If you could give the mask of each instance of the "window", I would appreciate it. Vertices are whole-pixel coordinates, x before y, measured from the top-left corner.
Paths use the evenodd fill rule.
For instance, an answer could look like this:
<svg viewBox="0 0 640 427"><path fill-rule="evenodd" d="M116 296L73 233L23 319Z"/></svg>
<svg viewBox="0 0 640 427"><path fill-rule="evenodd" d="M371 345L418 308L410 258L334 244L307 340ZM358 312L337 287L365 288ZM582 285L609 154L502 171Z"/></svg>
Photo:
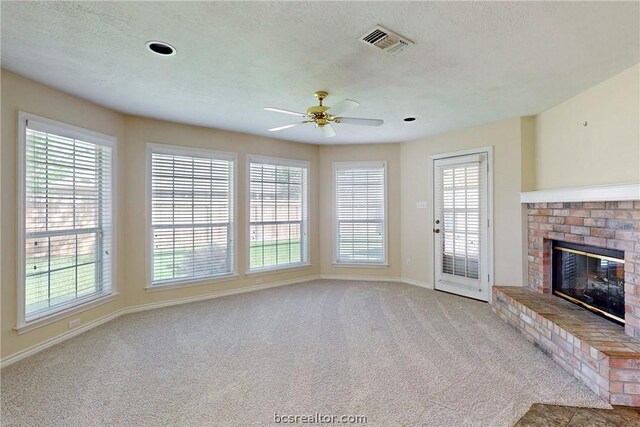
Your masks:
<svg viewBox="0 0 640 427"><path fill-rule="evenodd" d="M234 155L203 150L188 149L154 144L149 144L151 210L151 286L166 285L233 274L234 269Z"/></svg>
<svg viewBox="0 0 640 427"><path fill-rule="evenodd" d="M113 170L115 138L20 112L20 198L20 247L19 254L21 261L18 326L24 326L30 322L112 294L113 284L113 251L114 245L113 222Z"/></svg>
<svg viewBox="0 0 640 427"><path fill-rule="evenodd" d="M308 162L269 158L249 157L249 179L250 183L249 266L250 271L288 267L308 264L307 219L307 184Z"/></svg>
<svg viewBox="0 0 640 427"><path fill-rule="evenodd" d="M334 163L335 191L335 231L336 235L335 256L336 264L386 264L385 184L385 162L354 162L352 163Z"/></svg>

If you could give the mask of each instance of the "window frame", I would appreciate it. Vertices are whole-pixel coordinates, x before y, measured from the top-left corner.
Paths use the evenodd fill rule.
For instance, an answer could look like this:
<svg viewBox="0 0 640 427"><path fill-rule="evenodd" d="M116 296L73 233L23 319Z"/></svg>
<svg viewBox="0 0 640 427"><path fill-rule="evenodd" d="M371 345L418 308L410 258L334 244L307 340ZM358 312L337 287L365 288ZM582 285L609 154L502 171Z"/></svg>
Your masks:
<svg viewBox="0 0 640 427"><path fill-rule="evenodd" d="M118 270L117 237L118 233L117 226L117 137L25 112L18 111L18 157L17 231L17 320L15 330L21 334L72 315L114 300L118 294L117 274ZM38 316L28 321L26 319L26 214L26 147L27 141L26 134L29 121L37 123L39 128L60 136L81 140L97 145L105 146L111 148L111 225L111 244L109 250L112 254L111 261L111 279L109 289L98 294L60 305L56 310Z"/></svg>
<svg viewBox="0 0 640 427"><path fill-rule="evenodd" d="M238 211L237 206L237 181L238 171L237 153L161 143L149 142L146 145L146 238L147 247L146 262L146 279L145 290L149 292L203 285L232 280L238 277L237 266L238 241L237 236ZM233 211L231 217L232 238L233 244L231 256L233 260L231 271L228 273L203 277L191 278L181 278L153 283L153 244L152 211L152 153L187 156L197 156L214 159L231 161L233 165L232 180L232 194L233 200L231 204Z"/></svg>
<svg viewBox="0 0 640 427"><path fill-rule="evenodd" d="M387 160L383 161L356 161L334 162L332 164L333 212L333 267L376 268L389 268L388 255L388 174ZM383 168L383 194L384 200L383 215L383 234L382 238L383 260L379 261L357 261L341 262L339 259L339 243L338 220L338 201L337 174L338 170L361 169L367 168Z"/></svg>
<svg viewBox="0 0 640 427"><path fill-rule="evenodd" d="M309 207L310 193L310 161L306 160L292 159L248 154L246 158L246 243L246 270L245 275L249 277L262 274L276 273L286 271L302 269L310 267L310 211ZM303 210L303 241L301 242L302 254L302 261L297 263L291 263L286 265L265 267L251 269L251 162L282 166L306 168L306 188L304 189Z"/></svg>

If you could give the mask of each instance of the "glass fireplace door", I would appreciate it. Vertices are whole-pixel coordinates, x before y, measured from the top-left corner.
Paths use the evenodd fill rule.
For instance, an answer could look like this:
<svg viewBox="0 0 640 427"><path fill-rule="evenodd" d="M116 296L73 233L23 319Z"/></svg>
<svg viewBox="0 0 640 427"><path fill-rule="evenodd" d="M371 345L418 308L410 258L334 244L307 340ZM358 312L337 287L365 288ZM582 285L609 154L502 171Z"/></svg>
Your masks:
<svg viewBox="0 0 640 427"><path fill-rule="evenodd" d="M605 250L598 248L579 247L578 245L564 245L556 243L553 249L553 291L555 295L562 297L619 323L624 323L625 312L624 303L624 264L623 255L619 251ZM606 251L608 254L596 253Z"/></svg>

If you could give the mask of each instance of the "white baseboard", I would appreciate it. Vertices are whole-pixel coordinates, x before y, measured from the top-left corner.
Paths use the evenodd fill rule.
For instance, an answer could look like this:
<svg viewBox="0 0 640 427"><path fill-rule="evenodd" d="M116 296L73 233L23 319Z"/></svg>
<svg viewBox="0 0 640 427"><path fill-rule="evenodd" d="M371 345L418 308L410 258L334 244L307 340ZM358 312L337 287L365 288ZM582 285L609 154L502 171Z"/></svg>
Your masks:
<svg viewBox="0 0 640 427"><path fill-rule="evenodd" d="M397 282L420 287L428 289L435 289L432 283L418 281L413 279L394 277L372 276L354 276L348 275L344 276L340 275L321 275L320 278L330 280L338 280L361 281L368 281L391 282Z"/></svg>
<svg viewBox="0 0 640 427"><path fill-rule="evenodd" d="M124 309L121 309L114 312L84 324L76 328L72 329L38 344L13 354L13 355L3 358L0 362L0 368L3 368L35 354L39 352L80 334L110 321L124 314Z"/></svg>
<svg viewBox="0 0 640 427"><path fill-rule="evenodd" d="M428 289L434 289L434 285L431 283L427 282L423 282L412 279L404 278L402 278L401 281L406 284L420 287Z"/></svg>
<svg viewBox="0 0 640 427"><path fill-rule="evenodd" d="M398 282L402 279L395 277L373 276L366 276L344 275L324 275L324 274L320 276L320 279L333 280L338 280L361 281L370 281L393 282Z"/></svg>
<svg viewBox="0 0 640 427"><path fill-rule="evenodd" d="M51 338L43 342L18 352L10 356L3 358L0 362L0 368L3 368L26 358L55 345L80 334L119 317L123 315L159 308L183 304L250 292L311 281L321 278L317 275L302 278L251 286L235 289L226 290L207 294L158 302L123 308L114 312L89 322Z"/></svg>
<svg viewBox="0 0 640 427"><path fill-rule="evenodd" d="M271 283L262 284L227 290L190 297L181 298L135 306L125 308L123 314L127 314L140 312L159 308L190 303L228 296L252 292L295 284L303 283L319 279L321 277L317 275L301 278L293 279Z"/></svg>
<svg viewBox="0 0 640 427"><path fill-rule="evenodd" d="M319 279L338 280L365 281L392 282L398 282L430 289L434 289L432 284L415 280L392 277L368 276L315 275L296 279L250 286L236 289L232 289L190 297L175 299L123 308L58 335L38 344L6 357L0 361L0 368L3 368L26 358L73 337L126 314L135 313L159 308L184 304L228 296L295 284L303 283Z"/></svg>

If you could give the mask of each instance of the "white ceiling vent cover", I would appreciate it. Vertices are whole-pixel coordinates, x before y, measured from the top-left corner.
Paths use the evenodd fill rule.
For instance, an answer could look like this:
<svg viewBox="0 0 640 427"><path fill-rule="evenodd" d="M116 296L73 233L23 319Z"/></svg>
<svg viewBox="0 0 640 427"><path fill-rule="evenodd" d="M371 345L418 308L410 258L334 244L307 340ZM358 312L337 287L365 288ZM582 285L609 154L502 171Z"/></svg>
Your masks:
<svg viewBox="0 0 640 427"><path fill-rule="evenodd" d="M381 26L376 26L370 30L358 39L368 45L376 47L388 54L394 55L402 51L406 48L414 44L413 42Z"/></svg>

